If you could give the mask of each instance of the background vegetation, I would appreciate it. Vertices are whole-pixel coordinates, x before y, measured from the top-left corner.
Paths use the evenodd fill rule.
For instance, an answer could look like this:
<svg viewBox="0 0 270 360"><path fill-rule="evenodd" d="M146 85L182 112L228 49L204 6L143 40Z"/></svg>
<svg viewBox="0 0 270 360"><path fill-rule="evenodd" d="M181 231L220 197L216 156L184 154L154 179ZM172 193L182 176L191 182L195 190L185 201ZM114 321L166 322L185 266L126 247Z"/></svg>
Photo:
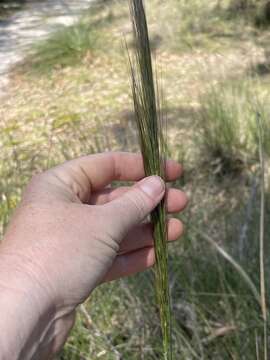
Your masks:
<svg viewBox="0 0 270 360"><path fill-rule="evenodd" d="M166 100L166 112L168 119L168 138L171 156L184 164L185 174L177 184L189 194L190 205L182 217L186 225L186 233L179 243L170 245L170 285L174 315L174 328L173 332L175 359L267 359L266 350L268 323L263 319L260 298L260 269L259 265L260 236L264 234L266 244L264 250L266 275L267 305L269 300L269 224L270 206L268 168L270 152L269 93L269 18L267 1L219 0L146 0L152 47L155 52L160 69ZM127 0L103 0L94 4L78 23L52 35L50 39L35 46L24 63L14 69L11 84L5 96L1 98L0 121L1 132L0 145L0 231L2 235L11 213L20 199L22 189L33 173L73 157L100 151L113 150L138 151L129 86L126 55L123 45L123 36L131 42ZM146 360L159 359L160 332L152 284L152 273L150 271L130 279L126 279L100 287L79 311L76 325L65 348L58 358L62 360L83 359L113 359ZM265 174L265 210L264 229L260 229L262 172ZM260 150L264 152L265 166L261 167ZM260 136L258 122L264 130Z"/></svg>

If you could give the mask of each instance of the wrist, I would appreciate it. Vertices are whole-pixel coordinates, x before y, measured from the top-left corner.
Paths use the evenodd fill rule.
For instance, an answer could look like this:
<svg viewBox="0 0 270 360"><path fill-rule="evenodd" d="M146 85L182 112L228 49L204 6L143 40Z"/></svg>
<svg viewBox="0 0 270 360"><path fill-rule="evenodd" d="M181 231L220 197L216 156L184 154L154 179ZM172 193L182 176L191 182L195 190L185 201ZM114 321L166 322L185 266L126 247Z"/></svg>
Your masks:
<svg viewBox="0 0 270 360"><path fill-rule="evenodd" d="M14 253L4 251L0 245L0 306L1 310L0 325L0 358L5 360L14 359L35 359L40 350L39 350L42 340L49 331L54 321L56 311L46 290L41 286L37 280L39 275L35 272L33 275L28 264L26 267L26 261L18 255Z"/></svg>

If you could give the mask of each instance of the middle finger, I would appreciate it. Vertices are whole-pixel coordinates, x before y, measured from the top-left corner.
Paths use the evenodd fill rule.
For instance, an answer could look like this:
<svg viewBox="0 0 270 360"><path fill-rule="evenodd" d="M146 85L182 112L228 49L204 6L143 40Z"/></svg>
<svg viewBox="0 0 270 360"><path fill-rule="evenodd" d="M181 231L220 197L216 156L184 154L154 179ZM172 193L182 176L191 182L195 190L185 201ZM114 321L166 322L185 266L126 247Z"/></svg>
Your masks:
<svg viewBox="0 0 270 360"><path fill-rule="evenodd" d="M145 223L136 227L129 233L127 235L121 243L120 245L119 254L131 252L146 247L153 246L154 242L153 235L153 226L149 223ZM175 241L180 237L183 232L183 225L180 220L173 218L168 220L167 225L168 241Z"/></svg>
<svg viewBox="0 0 270 360"><path fill-rule="evenodd" d="M176 213L182 211L186 207L188 200L186 194L180 190L173 188L169 188L166 192L165 198L166 208L168 213ZM121 196L130 189L130 187L125 186L117 188L106 188L100 191L93 193L90 202L91 205L103 205L107 203L112 201Z"/></svg>

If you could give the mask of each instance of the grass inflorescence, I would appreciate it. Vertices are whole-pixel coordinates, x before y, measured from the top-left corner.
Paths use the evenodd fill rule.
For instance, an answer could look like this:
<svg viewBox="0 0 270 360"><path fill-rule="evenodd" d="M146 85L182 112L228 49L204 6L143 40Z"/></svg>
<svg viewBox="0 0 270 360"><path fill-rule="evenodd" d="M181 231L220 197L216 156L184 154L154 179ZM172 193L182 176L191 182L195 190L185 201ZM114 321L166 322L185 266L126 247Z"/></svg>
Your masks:
<svg viewBox="0 0 270 360"><path fill-rule="evenodd" d="M157 83L154 78L147 22L144 9L144 5L142 0L130 0L130 6L133 28L135 50L134 61L130 61L131 67L132 88L135 116L146 176L157 175L164 178L164 154L165 146L162 128L162 117L159 105L159 93ZM163 351L165 359L172 359L171 339L170 302L168 278L168 258L167 239L166 216L164 202L163 200L152 213L151 218L154 228L155 253L156 257L155 276L156 290L157 300L159 308L162 332L163 336Z"/></svg>

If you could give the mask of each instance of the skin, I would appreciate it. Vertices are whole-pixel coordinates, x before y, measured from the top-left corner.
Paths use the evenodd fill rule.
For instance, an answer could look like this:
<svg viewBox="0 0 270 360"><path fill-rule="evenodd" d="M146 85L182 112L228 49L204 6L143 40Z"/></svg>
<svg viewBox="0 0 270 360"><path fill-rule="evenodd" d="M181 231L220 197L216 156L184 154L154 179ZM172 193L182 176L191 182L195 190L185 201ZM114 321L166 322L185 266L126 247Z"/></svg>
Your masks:
<svg viewBox="0 0 270 360"><path fill-rule="evenodd" d="M184 193L176 189L165 190L165 183L157 176L144 178L143 163L140 155L128 153L105 153L80 158L56 167L41 174L34 176L23 194L22 201L15 213L0 246L0 308L5 310L0 318L0 360L51 359L62 347L74 323L76 308L87 299L96 286L103 282L134 274L152 266L155 261L151 226L145 219L165 195L168 214L182 211L188 202ZM179 220L171 218L168 222L168 241L174 241L183 233L183 226ZM175 181L181 174L182 170L180 165L173 161L166 161L166 177L168 181ZM134 182L131 187L113 188L109 186L113 180Z"/></svg>

